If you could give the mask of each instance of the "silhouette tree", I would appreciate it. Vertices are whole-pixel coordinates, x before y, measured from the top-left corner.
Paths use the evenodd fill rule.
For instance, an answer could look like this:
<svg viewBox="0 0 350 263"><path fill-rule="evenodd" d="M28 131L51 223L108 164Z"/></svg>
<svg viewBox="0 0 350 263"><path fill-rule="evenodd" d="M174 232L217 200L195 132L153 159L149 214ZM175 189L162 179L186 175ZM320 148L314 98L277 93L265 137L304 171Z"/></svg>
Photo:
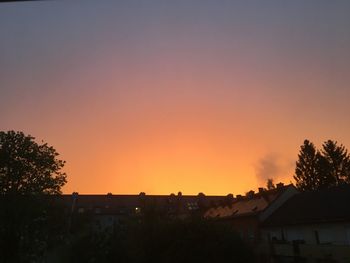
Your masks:
<svg viewBox="0 0 350 263"><path fill-rule="evenodd" d="M66 182L66 174L61 171L65 162L61 160L57 159L58 154L54 148L45 144L37 144L34 140L35 138L22 132L10 131L6 132L0 131L0 194L59 194L61 188Z"/></svg>
<svg viewBox="0 0 350 263"><path fill-rule="evenodd" d="M45 143L39 144L34 141L35 138L22 132L9 131L7 132L0 131L0 138L0 246L0 262L37 262L37 259L43 255L44 251L60 237L62 233L61 229L64 225L63 214L56 204L54 197L49 195L61 193L61 188L66 182L66 174L60 171L64 165L64 161L57 159L58 154L54 148L49 146Z"/></svg>
<svg viewBox="0 0 350 263"><path fill-rule="evenodd" d="M345 183L350 183L350 157L347 151L343 145L338 146L336 141L329 140L324 143L321 151L317 151L313 143L305 139L298 156L299 158L296 164L294 179L295 179L297 188L302 191L316 190L321 188L325 188L339 185Z"/></svg>
<svg viewBox="0 0 350 263"><path fill-rule="evenodd" d="M324 160L321 155L317 150L313 143L306 139L301 147L300 151L298 155L298 161L296 162L296 166L294 178L296 182L296 186L299 190L303 191L316 190L320 188L320 186L325 184L324 181L323 176L321 176L320 171L321 163L325 168L324 164L325 164Z"/></svg>
<svg viewBox="0 0 350 263"><path fill-rule="evenodd" d="M343 145L337 145L337 141L327 140L323 145L322 154L325 159L325 170L328 178L332 178L331 185L339 185L345 183L350 183L350 157L347 151Z"/></svg>

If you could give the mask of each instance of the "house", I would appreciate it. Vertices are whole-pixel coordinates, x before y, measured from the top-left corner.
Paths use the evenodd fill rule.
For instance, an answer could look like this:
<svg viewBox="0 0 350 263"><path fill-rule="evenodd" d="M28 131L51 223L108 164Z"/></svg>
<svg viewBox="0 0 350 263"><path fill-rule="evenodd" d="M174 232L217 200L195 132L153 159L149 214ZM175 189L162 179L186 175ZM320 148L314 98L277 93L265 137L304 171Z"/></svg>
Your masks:
<svg viewBox="0 0 350 263"><path fill-rule="evenodd" d="M305 192L294 196L286 202L270 216L265 221L262 226L262 237L264 242L269 244L272 256L281 262L288 262L298 260L304 262L350 262L350 184L312 192Z"/></svg>
<svg viewBox="0 0 350 263"><path fill-rule="evenodd" d="M243 239L252 243L256 243L260 241L261 235L260 230L260 226L273 212L284 204L290 198L298 193L298 192L293 185L284 185L280 182L275 189L267 190L260 187L258 193L251 191L244 196L238 195L234 198L230 204L222 205L210 208L205 212L204 217L208 219L215 220L224 221L230 224L240 235Z"/></svg>
<svg viewBox="0 0 350 263"><path fill-rule="evenodd" d="M145 214L155 212L159 215L169 218L174 218L183 219L193 215L200 215L210 206L223 204L229 200L229 196L207 196L202 193L195 195L182 195L180 191L177 195L173 194L169 195L148 195L141 193L138 195L114 195L110 193L103 195L81 195L77 193L70 195L61 195L58 200L65 207L66 213L70 218L70 225L72 225L73 218L84 218L94 225L94 229L102 229L111 228L117 224L122 224L132 218L136 218Z"/></svg>

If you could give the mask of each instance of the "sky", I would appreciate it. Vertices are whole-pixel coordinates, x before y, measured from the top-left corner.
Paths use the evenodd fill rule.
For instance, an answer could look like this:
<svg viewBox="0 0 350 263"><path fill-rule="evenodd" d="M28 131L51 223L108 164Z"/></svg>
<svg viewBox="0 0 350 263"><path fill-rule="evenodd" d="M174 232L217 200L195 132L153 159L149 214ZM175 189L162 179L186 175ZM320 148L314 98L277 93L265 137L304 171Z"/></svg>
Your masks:
<svg viewBox="0 0 350 263"><path fill-rule="evenodd" d="M66 160L67 183L62 192L133 194L168 194L172 193L195 194L202 192L208 195L241 194L266 184L267 177L286 183L292 182L298 152L304 139L310 139L319 149L325 140L334 139L350 148L350 15L350 1L325 0L311 1L298 0L292 1L225 1L189 0L163 1L129 1L49 1L6 3L0 4L0 131L15 130L34 136L38 142L45 141L60 153L59 158Z"/></svg>

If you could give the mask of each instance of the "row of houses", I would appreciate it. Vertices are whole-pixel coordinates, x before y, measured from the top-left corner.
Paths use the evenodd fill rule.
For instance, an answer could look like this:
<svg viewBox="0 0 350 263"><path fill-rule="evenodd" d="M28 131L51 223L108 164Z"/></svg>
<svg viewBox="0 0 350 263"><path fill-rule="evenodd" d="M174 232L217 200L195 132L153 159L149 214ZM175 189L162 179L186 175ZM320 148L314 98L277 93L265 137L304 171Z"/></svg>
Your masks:
<svg viewBox="0 0 350 263"><path fill-rule="evenodd" d="M70 210L71 214L85 215L93 219L100 228L110 228L132 217L140 216L151 211L173 218L183 219L195 215L212 221L225 222L235 228L242 238L254 248L261 262L350 262L350 185L345 185L314 192L301 193L292 185L277 184L276 188L269 190L259 188L258 192L250 191L244 195L208 196L201 193L197 195L182 195L181 193L168 195L147 195L143 193L136 195L80 195L76 193L61 196L66 208Z"/></svg>
<svg viewBox="0 0 350 263"><path fill-rule="evenodd" d="M277 188L267 191L260 189L258 193L249 192L245 197L236 197L232 204L211 208L205 212L204 217L213 220L226 221L234 227L244 240L251 243L262 261L269 262L350 262L350 185L345 185L313 192L299 193L292 184L285 186L280 184Z"/></svg>
<svg viewBox="0 0 350 263"><path fill-rule="evenodd" d="M94 227L102 230L111 229L117 225L121 225L131 219L139 217L146 214L151 215L158 215L169 218L183 219L194 216L201 217L205 211L211 207L229 204L233 201L233 195L221 196L207 196L202 193L195 195L183 195L180 191L176 196L175 194L167 195L147 195L143 192L138 195L114 195L111 193L104 195L81 195L75 192L71 195L61 195L58 200L65 208L67 214L74 218L88 218L90 222L93 222Z"/></svg>

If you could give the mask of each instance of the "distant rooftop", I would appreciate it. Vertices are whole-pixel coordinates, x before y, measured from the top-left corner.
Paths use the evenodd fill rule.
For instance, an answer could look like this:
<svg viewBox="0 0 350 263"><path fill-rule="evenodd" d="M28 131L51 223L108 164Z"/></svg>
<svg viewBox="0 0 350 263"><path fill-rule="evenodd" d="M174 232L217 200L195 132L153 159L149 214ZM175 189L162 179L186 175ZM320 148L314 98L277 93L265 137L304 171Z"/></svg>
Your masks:
<svg viewBox="0 0 350 263"><path fill-rule="evenodd" d="M350 185L341 185L343 186L334 187L318 191L308 192L301 193L292 197L282 206L271 215L264 224L266 226L272 226L317 223L341 221L346 221L350 220Z"/></svg>
<svg viewBox="0 0 350 263"><path fill-rule="evenodd" d="M88 212L97 211L101 214L115 214L128 213L136 209L140 209L144 207L153 207L156 209L162 209L169 212L190 211L198 210L202 208L207 208L214 205L218 205L226 202L228 196L207 196L201 193L197 195L183 195L180 193L177 195L173 194L169 195L147 195L143 193L136 195L114 195L110 193L103 195L81 195L77 193L73 193L72 195L63 195L57 198L67 207L71 207L75 211L81 211Z"/></svg>
<svg viewBox="0 0 350 263"><path fill-rule="evenodd" d="M259 192L255 193L252 191L248 192L244 197L239 195L233 200L231 204L227 205L210 208L204 215L204 217L209 218L226 218L243 216L254 215L258 214L263 211L282 193L287 189L294 186L290 185L285 186L281 183L277 188L269 190L264 189L260 188Z"/></svg>

